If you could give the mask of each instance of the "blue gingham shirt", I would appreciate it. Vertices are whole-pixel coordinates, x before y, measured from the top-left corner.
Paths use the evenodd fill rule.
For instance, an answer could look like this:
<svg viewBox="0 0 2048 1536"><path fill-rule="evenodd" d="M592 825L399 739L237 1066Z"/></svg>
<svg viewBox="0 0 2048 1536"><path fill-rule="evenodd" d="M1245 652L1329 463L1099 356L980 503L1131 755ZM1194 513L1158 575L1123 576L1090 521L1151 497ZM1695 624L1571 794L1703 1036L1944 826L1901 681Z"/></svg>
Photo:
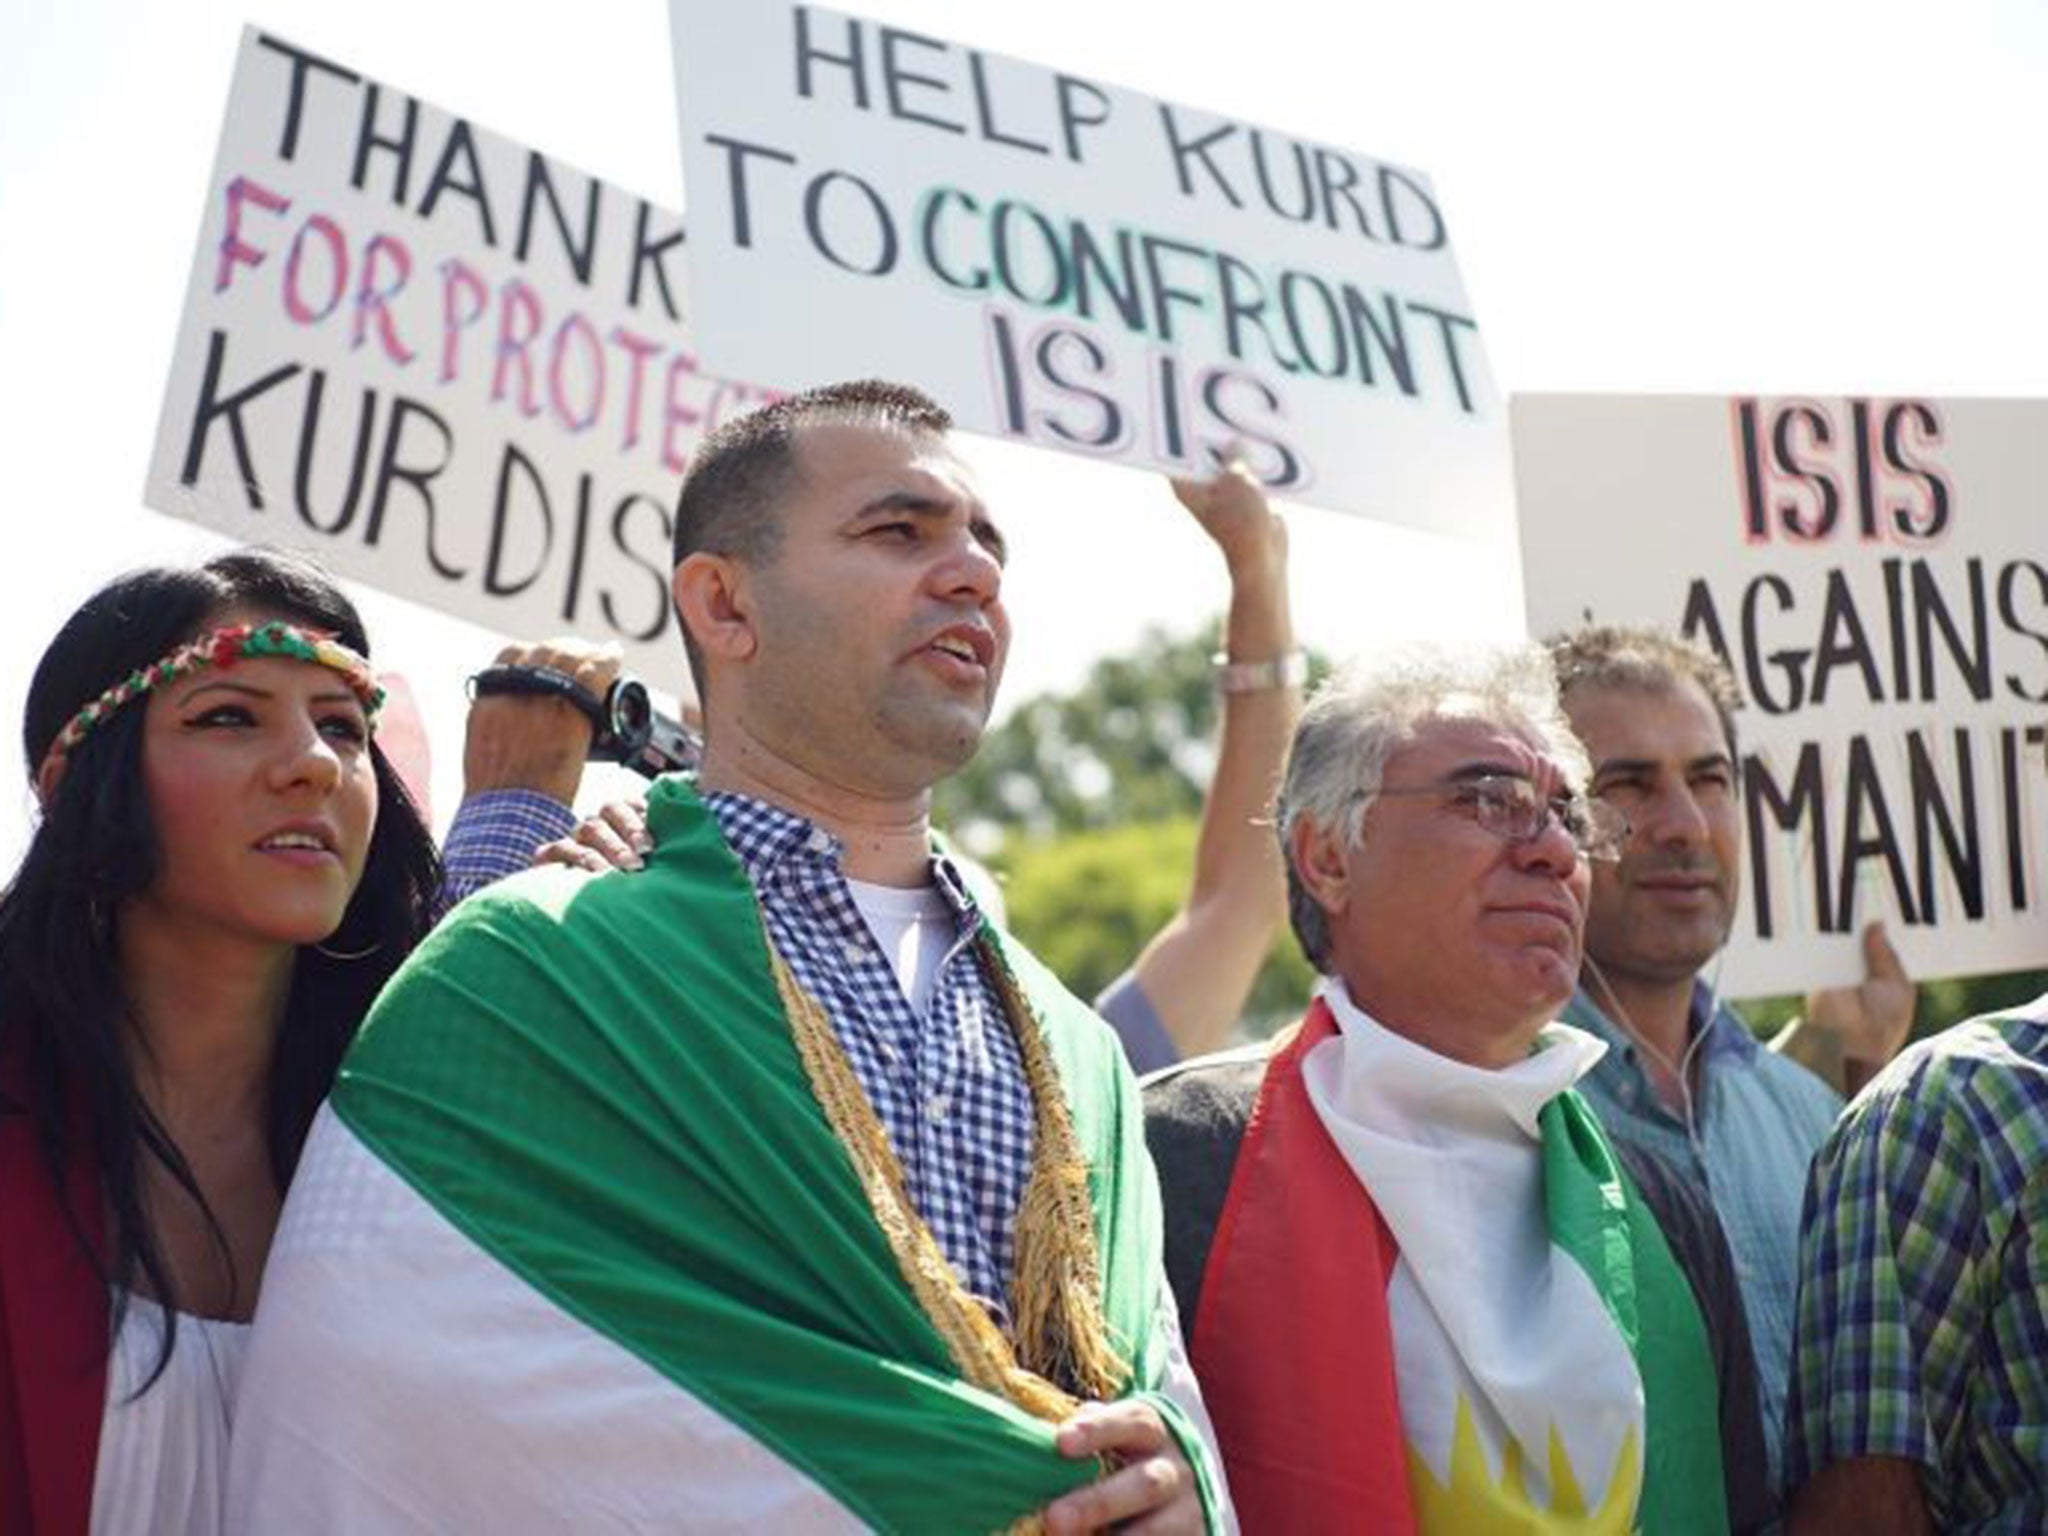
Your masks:
<svg viewBox="0 0 2048 1536"><path fill-rule="evenodd" d="M1759 1045L1745 1024L1725 1005L1707 1015L1711 995L1696 982L1692 1011L1692 1038L1698 1038L1698 1081L1691 1127L1657 1096L1633 1040L1580 989L1561 1018L1609 1042L1610 1050L1577 1085L1610 1133L1664 1159L1710 1201L1728 1239L1755 1355L1770 1475L1775 1486L1783 1464L1784 1409L1792 1347L1801 1203L1809 1165L1843 1105L1839 1097L1808 1070Z"/></svg>
<svg viewBox="0 0 2048 1536"><path fill-rule="evenodd" d="M536 850L543 844L568 836L577 824L572 808L542 793L521 788L484 791L464 799L458 807L443 845L443 881L437 910L442 914L478 889L529 867Z"/></svg>
<svg viewBox="0 0 2048 1536"><path fill-rule="evenodd" d="M940 855L932 860L932 877L952 916L953 936L941 962L927 1010L919 1015L857 908L842 870L839 841L800 816L751 797L714 792L703 799L757 891L773 943L800 985L822 1006L903 1167L908 1193L961 1281L1000 1321L1006 1321L1016 1213L1029 1175L1034 1136L1033 1108L1017 1047L972 944L982 918L956 868ZM444 848L446 889L462 896L526 865L536 845L569 829L541 833L550 808L574 825L567 807L526 791L498 791L464 802Z"/></svg>

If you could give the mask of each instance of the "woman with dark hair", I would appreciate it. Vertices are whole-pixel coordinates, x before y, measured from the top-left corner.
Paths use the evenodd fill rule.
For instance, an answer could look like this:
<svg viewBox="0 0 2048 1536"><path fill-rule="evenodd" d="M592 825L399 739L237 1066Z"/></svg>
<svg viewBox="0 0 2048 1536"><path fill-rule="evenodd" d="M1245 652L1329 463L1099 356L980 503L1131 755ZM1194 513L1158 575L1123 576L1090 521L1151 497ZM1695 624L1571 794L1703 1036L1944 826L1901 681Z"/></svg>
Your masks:
<svg viewBox="0 0 2048 1536"><path fill-rule="evenodd" d="M48 646L31 684L23 740L42 815L25 860L0 899L0 1533L216 1529L233 1375L280 1205L308 1126L369 1003L429 925L441 874L428 829L371 736L380 697L367 666L367 641L354 608L318 568L286 554L241 550L194 569L152 569L118 580L91 597Z"/></svg>

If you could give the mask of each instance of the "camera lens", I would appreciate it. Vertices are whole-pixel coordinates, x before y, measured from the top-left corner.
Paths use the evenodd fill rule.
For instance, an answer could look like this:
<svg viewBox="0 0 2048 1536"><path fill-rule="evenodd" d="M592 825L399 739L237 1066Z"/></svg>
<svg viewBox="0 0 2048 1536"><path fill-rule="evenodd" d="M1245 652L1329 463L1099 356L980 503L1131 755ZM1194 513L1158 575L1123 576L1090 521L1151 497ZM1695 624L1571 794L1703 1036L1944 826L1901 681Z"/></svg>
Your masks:
<svg viewBox="0 0 2048 1536"><path fill-rule="evenodd" d="M636 679L621 679L614 687L609 703L613 733L632 750L646 741L651 731L653 714L652 704L646 686Z"/></svg>

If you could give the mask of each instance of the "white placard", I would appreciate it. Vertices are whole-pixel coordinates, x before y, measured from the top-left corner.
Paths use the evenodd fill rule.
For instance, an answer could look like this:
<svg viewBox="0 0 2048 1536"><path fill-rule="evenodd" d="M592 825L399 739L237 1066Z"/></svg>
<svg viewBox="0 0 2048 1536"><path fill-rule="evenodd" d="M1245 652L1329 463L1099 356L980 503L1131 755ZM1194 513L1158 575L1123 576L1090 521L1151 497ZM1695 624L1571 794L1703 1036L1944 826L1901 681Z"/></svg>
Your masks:
<svg viewBox="0 0 2048 1536"><path fill-rule="evenodd" d="M1224 446L1240 441L1255 472L1279 495L1442 532L1505 539L1512 511L1505 423L1438 203L1422 173L1048 68L789 0L671 0L699 339L708 363L793 386L875 375L923 386L974 432L1176 473L1208 473Z"/></svg>
<svg viewBox="0 0 2048 1536"><path fill-rule="evenodd" d="M1538 635L1590 619L1665 625L1709 644L1729 661L1748 701L1738 720L1747 870L1722 986L1735 995L1789 992L1861 978L1857 932L1870 919L1884 919L1911 972L1932 979L2048 964L2048 626L2048 401L1516 396L1512 409L1528 615Z"/></svg>
<svg viewBox="0 0 2048 1536"><path fill-rule="evenodd" d="M685 327L681 217L407 94L253 29L244 31L145 492L149 506L244 540L305 548L341 573L506 633L537 637L569 631L624 643L630 667L667 682L683 672L668 592L673 495L689 451L718 422L769 395L704 373Z"/></svg>

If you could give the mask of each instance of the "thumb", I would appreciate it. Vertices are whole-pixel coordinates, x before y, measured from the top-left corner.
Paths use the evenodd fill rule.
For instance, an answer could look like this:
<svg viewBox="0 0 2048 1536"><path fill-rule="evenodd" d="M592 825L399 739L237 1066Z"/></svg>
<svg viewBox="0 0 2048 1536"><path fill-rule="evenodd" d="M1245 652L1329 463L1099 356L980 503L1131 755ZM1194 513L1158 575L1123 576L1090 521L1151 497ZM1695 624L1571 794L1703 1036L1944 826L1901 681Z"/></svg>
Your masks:
<svg viewBox="0 0 2048 1536"><path fill-rule="evenodd" d="M1863 930L1863 948L1867 974L1870 979L1892 981L1904 984L1910 981L1902 961L1887 935L1884 924L1880 921L1872 921Z"/></svg>

